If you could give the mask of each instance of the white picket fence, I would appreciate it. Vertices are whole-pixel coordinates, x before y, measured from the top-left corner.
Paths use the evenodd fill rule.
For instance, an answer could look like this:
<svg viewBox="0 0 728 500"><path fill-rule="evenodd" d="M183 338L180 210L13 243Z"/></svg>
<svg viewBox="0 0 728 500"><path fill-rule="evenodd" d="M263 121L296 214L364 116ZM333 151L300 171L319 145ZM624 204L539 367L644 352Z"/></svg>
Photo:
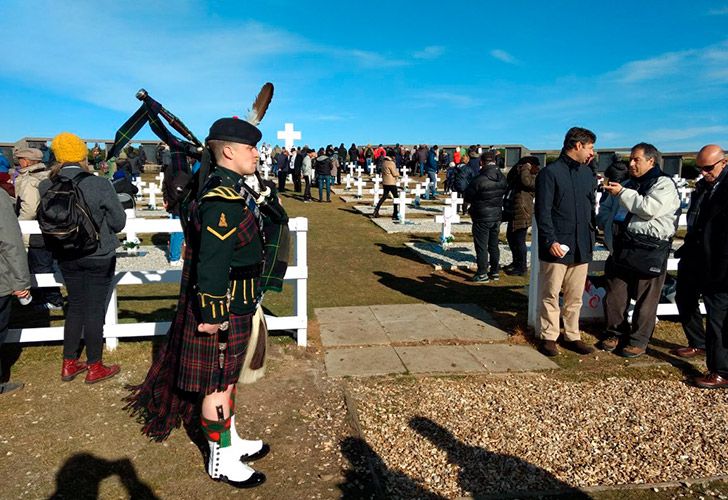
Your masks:
<svg viewBox="0 0 728 500"><path fill-rule="evenodd" d="M107 349L112 350L118 346L118 339L123 338L166 335L171 322L143 323L118 323L118 286L147 284L180 283L182 270L170 270L118 271L115 276L113 288L106 311L104 333ZM294 330L298 346L306 347L307 343L307 282L308 278L307 255L307 242L308 220L304 218L294 218L289 221L293 247L293 259L288 268L284 280L288 282L294 281L293 315L281 317L266 316L269 330ZM122 233L169 233L182 231L179 220L167 219L151 219L137 218L128 220ZM10 329L6 342L35 342L58 341L63 339L63 327ZM63 279L59 271L54 274L36 274L32 276L33 286L46 287L63 285ZM36 221L20 221L22 234L39 234L40 230Z"/></svg>

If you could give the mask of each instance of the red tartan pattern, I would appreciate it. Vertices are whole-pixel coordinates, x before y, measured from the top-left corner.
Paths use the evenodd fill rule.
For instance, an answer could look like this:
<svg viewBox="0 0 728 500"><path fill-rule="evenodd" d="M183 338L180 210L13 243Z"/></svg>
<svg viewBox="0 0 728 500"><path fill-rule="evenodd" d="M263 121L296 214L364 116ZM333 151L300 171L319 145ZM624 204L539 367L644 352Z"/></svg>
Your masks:
<svg viewBox="0 0 728 500"><path fill-rule="evenodd" d="M225 354L224 369L220 369L218 359L219 352L217 340L217 335L209 335L198 332L199 316L193 309L193 304L189 303L187 310L185 325L181 347L177 381L177 387L185 391L209 394L218 390L223 390L229 385L237 382L243 363L251 332L252 320L252 314L242 315L230 314L228 342Z"/></svg>

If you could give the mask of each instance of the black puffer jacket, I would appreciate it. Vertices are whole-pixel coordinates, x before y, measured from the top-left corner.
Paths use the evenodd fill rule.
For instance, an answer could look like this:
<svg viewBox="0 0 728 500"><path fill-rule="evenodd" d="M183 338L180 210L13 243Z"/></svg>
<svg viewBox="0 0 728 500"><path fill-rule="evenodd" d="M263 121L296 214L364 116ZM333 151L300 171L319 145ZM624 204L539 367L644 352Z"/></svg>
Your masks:
<svg viewBox="0 0 728 500"><path fill-rule="evenodd" d="M495 164L487 165L481 170L480 174L471 181L466 190L464 196L467 203L471 204L469 212L474 221L483 222L497 222L502 220L502 212L503 198L507 188L507 184L506 177Z"/></svg>

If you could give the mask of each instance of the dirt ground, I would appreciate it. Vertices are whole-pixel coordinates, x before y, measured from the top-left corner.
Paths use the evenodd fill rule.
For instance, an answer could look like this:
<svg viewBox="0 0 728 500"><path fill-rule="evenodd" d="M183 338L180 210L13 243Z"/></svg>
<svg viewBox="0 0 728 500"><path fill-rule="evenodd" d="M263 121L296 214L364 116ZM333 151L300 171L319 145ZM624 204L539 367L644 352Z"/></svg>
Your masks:
<svg viewBox="0 0 728 500"><path fill-rule="evenodd" d="M140 434L140 426L123 411L124 385L142 381L152 357L152 342L124 342L118 351L105 356L105 361L122 364L122 375L89 387L80 377L69 383L60 382L60 351L58 346L34 347L25 351L13 369L13 378L27 383L25 389L0 399L0 413L3 423L0 429L0 477L2 481L2 498L209 498L236 495L252 498L337 498L345 491L360 489L354 478L345 479L346 464L339 450L339 444L351 435L341 388L324 377L322 364L316 349L301 350L288 340L282 342L273 339L267 377L254 385L240 387L237 403L238 428L242 436L262 438L271 445L271 453L253 466L267 474L267 483L257 489L238 492L226 485L209 480L203 466L202 454L183 429L176 430L165 443L150 442Z"/></svg>

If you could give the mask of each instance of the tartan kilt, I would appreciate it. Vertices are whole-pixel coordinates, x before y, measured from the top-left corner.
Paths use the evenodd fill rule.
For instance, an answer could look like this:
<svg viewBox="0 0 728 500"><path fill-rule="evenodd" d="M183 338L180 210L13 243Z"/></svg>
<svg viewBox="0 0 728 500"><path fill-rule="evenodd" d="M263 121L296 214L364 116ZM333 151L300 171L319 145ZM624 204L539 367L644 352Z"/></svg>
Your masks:
<svg viewBox="0 0 728 500"><path fill-rule="evenodd" d="M224 369L220 369L219 362L219 352L217 340L217 334L209 335L196 331L199 323L199 314L195 314L196 304L194 300L189 300L186 309L176 385L181 390L200 393L206 395L219 390L224 390L228 385L237 383L243 365L251 334L253 313L242 315L229 314L229 325L228 343L225 353Z"/></svg>

